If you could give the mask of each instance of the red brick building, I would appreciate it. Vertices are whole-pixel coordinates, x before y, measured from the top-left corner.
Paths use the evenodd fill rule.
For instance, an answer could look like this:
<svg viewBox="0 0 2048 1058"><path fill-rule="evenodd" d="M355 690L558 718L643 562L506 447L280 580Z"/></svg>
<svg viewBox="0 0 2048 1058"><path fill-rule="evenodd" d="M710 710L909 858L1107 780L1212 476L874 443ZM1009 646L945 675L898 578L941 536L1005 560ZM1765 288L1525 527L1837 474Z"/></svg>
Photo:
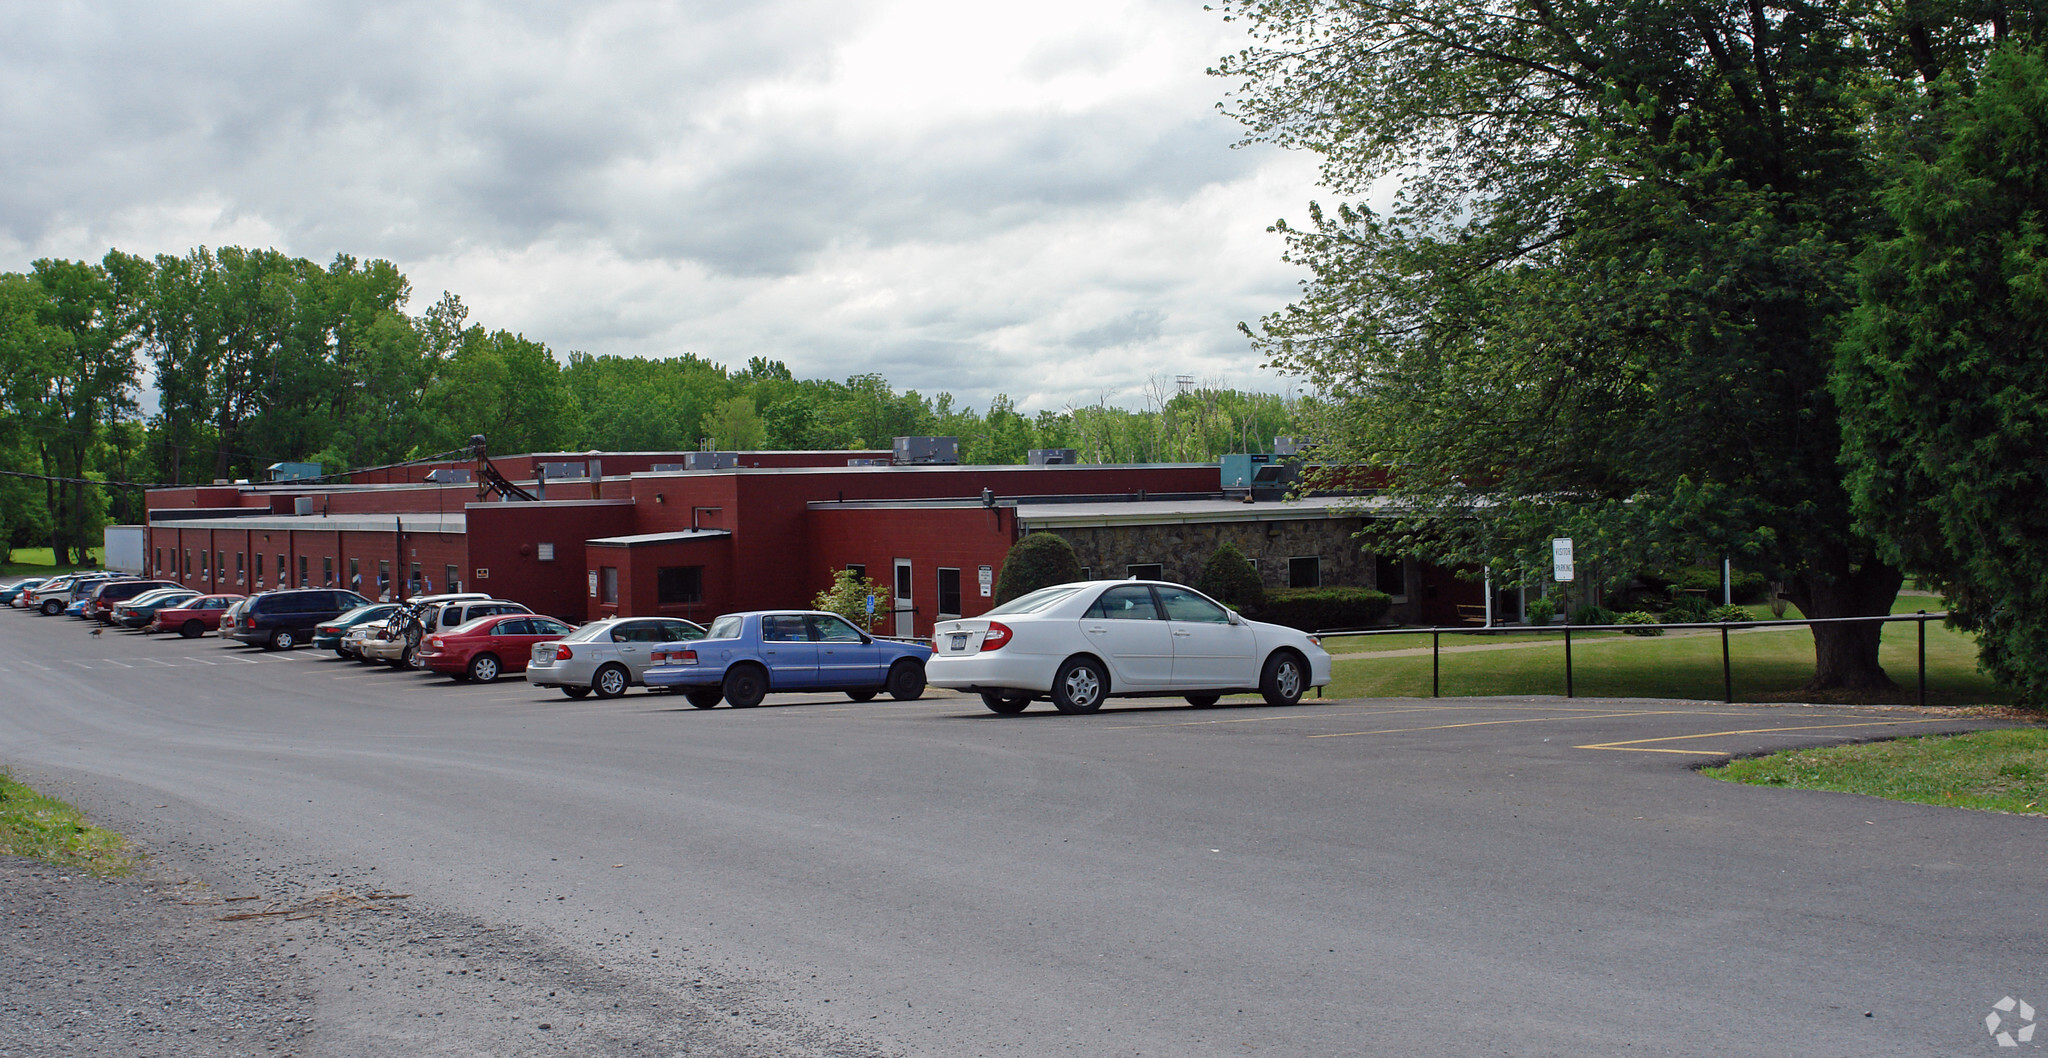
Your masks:
<svg viewBox="0 0 2048 1058"><path fill-rule="evenodd" d="M1013 466L848 466L849 459L886 459L887 453L734 453L724 469L680 470L688 453L546 453L494 459L497 469L532 494L542 494L537 471L546 464L554 476L584 465L586 477L550 476L542 501L480 499L474 481L420 483L427 470L464 471L471 463L374 471L346 484L235 484L152 491L147 556L158 574L201 588L234 592L299 585L353 587L372 598L390 591L482 590L576 622L611 615L674 615L699 620L740 609L805 606L849 565L894 590L878 632L926 636L937 619L982 613L1009 547L1025 532L1054 531L1070 537L1095 578L1147 574L1192 581L1217 542L1229 538L1255 559L1269 584L1332 583L1417 588L1397 597L1397 617L1455 624L1457 604L1481 601L1480 587L1413 563L1376 561L1354 540L1371 515L1315 502L1249 504L1223 494L1216 464Z"/></svg>

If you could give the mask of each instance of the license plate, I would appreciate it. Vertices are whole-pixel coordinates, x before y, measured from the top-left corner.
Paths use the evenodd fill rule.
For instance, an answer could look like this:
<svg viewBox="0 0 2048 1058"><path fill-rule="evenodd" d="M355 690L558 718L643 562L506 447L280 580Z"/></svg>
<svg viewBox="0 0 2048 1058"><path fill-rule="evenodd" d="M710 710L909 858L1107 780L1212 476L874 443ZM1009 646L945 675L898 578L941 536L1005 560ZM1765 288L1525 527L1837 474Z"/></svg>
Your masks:
<svg viewBox="0 0 2048 1058"><path fill-rule="evenodd" d="M965 650L970 634L957 632L951 634L951 649L955 651Z"/></svg>

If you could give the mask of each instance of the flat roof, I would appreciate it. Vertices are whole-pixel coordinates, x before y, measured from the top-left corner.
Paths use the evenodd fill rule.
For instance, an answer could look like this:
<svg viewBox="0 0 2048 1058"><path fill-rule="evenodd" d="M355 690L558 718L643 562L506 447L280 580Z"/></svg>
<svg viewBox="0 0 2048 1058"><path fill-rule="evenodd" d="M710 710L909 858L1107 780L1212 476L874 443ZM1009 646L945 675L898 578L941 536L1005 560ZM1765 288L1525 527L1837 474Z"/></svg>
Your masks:
<svg viewBox="0 0 2048 1058"><path fill-rule="evenodd" d="M1381 495L1247 503L1241 500L1218 499L1081 503L1037 503L1020 500L1015 509L1019 524L1028 528L1074 527L1260 521L1317 520L1352 517L1388 517L1394 510L1393 503Z"/></svg>
<svg viewBox="0 0 2048 1058"><path fill-rule="evenodd" d="M329 516L313 515L285 515L263 512L246 516L218 518L151 518L150 526L163 528L272 531L367 532L396 532L401 522L406 533L466 533L466 516L461 513L351 514Z"/></svg>
<svg viewBox="0 0 2048 1058"><path fill-rule="evenodd" d="M698 529L690 530L589 539L585 541L585 546L615 546L632 547L731 536L731 531L723 529Z"/></svg>

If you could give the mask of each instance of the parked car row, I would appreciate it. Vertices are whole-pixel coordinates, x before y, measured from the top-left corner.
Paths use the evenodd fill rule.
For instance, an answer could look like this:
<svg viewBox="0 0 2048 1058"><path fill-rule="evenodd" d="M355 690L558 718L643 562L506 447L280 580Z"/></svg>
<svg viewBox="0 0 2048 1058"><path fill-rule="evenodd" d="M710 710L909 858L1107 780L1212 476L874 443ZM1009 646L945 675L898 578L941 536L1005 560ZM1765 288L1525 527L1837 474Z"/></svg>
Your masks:
<svg viewBox="0 0 2048 1058"><path fill-rule="evenodd" d="M838 692L863 702L884 693L903 701L919 698L928 685L974 692L993 713L1014 714L1043 699L1064 713L1096 712L1109 697L1180 696L1196 707L1212 706L1225 695L1252 693L1283 707L1331 681L1331 658L1312 634L1247 619L1186 585L1152 581L1088 581L1052 586L1003 603L982 616L939 622L930 643L878 639L840 615L821 611L769 610L722 615L707 628L679 617L612 617L575 627L511 601L476 593L424 596L383 604L342 589L283 589L252 595L204 594L176 584L114 574L68 574L0 587L0 602L50 616L72 610L103 624L196 637L211 629L227 639L277 651L309 643L351 660L432 671L475 683L520 673L533 687L557 689L570 698L621 696L634 686L681 695L697 708L757 706L770 692Z"/></svg>

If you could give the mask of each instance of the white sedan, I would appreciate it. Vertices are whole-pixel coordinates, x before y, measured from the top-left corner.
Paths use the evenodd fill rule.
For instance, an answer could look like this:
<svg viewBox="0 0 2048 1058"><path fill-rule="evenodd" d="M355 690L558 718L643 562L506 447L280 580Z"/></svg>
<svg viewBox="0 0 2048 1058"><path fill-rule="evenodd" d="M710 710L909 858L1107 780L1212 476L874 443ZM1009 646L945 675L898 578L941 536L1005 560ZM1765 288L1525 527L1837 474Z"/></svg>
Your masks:
<svg viewBox="0 0 2048 1058"><path fill-rule="evenodd" d="M1128 580L1068 583L1035 591L998 606L979 617L937 623L926 673L930 685L979 693L989 709L1002 715L1020 712L1034 700L1049 698L1062 713L1093 712L1109 697L1179 695L1195 706L1212 706L1223 694L1257 692L1273 705L1292 705L1310 688L1325 686L1331 679L1331 659L1316 637L1288 627L1250 621L1187 586L1161 582Z"/></svg>

